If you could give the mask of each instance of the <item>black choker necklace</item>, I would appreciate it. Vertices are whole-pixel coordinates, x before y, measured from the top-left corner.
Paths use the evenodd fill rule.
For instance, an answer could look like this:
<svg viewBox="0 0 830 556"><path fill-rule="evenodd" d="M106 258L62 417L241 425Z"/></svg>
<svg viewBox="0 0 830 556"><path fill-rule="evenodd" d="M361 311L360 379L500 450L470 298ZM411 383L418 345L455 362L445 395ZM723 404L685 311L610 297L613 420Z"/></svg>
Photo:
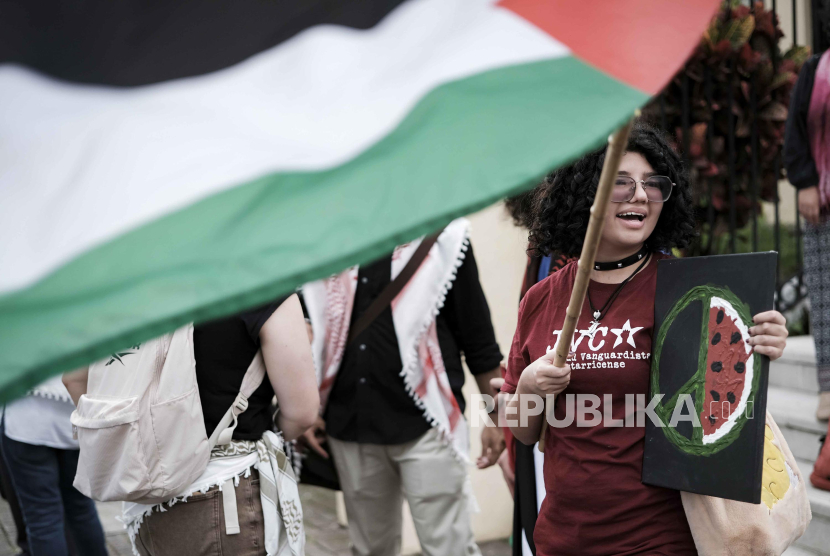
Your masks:
<svg viewBox="0 0 830 556"><path fill-rule="evenodd" d="M601 309L596 309L592 302L589 290L586 290L587 298L592 312L593 320L591 323L592 329L594 329L599 326L599 322L604 315L606 314L610 307L627 283L648 263L650 257L647 255L637 269L622 282L618 286L606 302Z"/></svg>
<svg viewBox="0 0 830 556"><path fill-rule="evenodd" d="M594 269L600 271L605 271L614 270L630 266L643 259L648 252L648 249L644 243L642 248L636 253L630 256L617 261L607 262L595 262Z"/></svg>

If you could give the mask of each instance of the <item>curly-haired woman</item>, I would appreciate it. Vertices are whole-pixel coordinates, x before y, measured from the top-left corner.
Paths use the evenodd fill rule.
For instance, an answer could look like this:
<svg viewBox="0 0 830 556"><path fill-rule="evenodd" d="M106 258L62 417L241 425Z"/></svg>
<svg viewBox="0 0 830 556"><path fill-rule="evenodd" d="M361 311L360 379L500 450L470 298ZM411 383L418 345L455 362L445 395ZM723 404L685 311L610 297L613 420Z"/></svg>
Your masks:
<svg viewBox="0 0 830 556"><path fill-rule="evenodd" d="M598 262L615 262L613 270L594 270L572 345L573 356L565 367L554 367L552 348L560 334L578 265L574 261L530 289L522 301L503 392L544 396L557 393L595 394L601 402L596 409L617 419L624 418L626 394L648 394L649 372L656 283L656 262L674 247L685 247L695 234L690 187L681 160L658 130L639 124L632 130L609 205L597 256ZM546 495L533 533L538 556L659 554L677 556L697 554L678 491L648 486L641 482L644 436L643 427L569 426L553 428L544 423L544 415L533 415L515 394L508 404L521 417L511 429L518 440L530 445L538 439L543 425L548 427L544 464ZM605 154L603 150L591 153L548 176L536 195L534 216L530 233L531 245L539 252L580 253ZM780 357L786 342L785 320L777 311L756 314L750 340L756 352L774 359ZM582 360L614 352L614 368L586 365ZM554 417L565 420L565 396L556 397Z"/></svg>

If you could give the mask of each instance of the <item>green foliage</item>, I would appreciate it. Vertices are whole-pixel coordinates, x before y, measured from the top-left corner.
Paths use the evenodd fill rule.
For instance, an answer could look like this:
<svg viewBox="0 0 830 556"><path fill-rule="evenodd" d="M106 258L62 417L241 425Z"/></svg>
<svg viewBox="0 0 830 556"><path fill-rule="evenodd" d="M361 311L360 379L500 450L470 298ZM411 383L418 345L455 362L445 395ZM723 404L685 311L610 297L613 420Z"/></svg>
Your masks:
<svg viewBox="0 0 830 556"><path fill-rule="evenodd" d="M779 276L788 278L794 275L800 266L796 250L796 237L794 225L781 225L779 229L779 240L780 244L778 262ZM776 250L774 225L759 217L757 226L758 244L757 251L772 251ZM736 253L748 253L753 252L752 237L752 224L750 223L736 231ZM730 253L729 243L730 237L728 233L717 235L714 239L712 253ZM707 242L709 238L702 234L702 242Z"/></svg>
<svg viewBox="0 0 830 556"><path fill-rule="evenodd" d="M683 68L662 92L662 101L658 95L644 110L644 117L658 125L664 124L678 146L690 162L698 223L703 232L699 242L690 249L691 254L711 254L719 252L719 243L729 230L729 135L734 136L735 154L734 160L735 202L738 229L747 226L753 209L751 189L753 127L757 134L757 199L771 201L775 198L778 182L782 177L782 168L775 168L783 145L785 124L791 92L801 66L811 53L807 47L797 46L782 54L777 43L783 36L776 15L758 1L752 10L736 0L725 0L720 12L713 18L700 43ZM688 87L689 135L683 138L684 85ZM708 225L711 216L715 216L711 230ZM730 128L730 96L731 100L731 117L734 127Z"/></svg>
<svg viewBox="0 0 830 556"><path fill-rule="evenodd" d="M743 253L771 251L776 251L775 232L774 225L759 217L757 227L758 245L755 251L752 247L752 227L751 223L736 231L736 253ZM800 265L796 245L796 235L794 226L781 224L779 228L778 271L779 277L790 277L796 274ZM731 253L729 244L730 240L729 234L718 234L710 240L712 245L711 249L712 253ZM706 244L710 242L709 232L705 228L699 239L701 243ZM684 256L679 250L674 250L673 255L678 256Z"/></svg>
<svg viewBox="0 0 830 556"><path fill-rule="evenodd" d="M800 257L796 247L796 236L794 224L779 226L778 273L779 280L786 280L795 275L799 268ZM809 333L809 315L800 305L786 315L787 319L787 327L790 335L801 335ZM757 230L758 240L757 252L776 250L775 233L774 225L759 217ZM736 232L736 253L752 253L752 225L750 223ZM729 234L720 234L712 239L711 253L730 253L729 240ZM699 239L702 244L708 244L710 239L705 230ZM676 256L683 256L677 249L672 253Z"/></svg>

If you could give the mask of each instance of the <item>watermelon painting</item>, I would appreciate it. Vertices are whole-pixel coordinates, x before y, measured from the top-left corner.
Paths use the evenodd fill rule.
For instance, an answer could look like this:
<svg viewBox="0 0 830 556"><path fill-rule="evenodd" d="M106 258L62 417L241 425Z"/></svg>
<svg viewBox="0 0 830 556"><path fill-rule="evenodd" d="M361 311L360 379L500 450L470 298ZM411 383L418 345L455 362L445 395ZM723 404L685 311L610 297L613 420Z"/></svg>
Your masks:
<svg viewBox="0 0 830 556"><path fill-rule="evenodd" d="M705 373L703 410L700 415L703 432L702 441L704 445L711 444L724 436L735 426L737 419L745 410L751 391L754 359L750 345L748 328L730 302L718 297L713 296L710 301L708 315L708 350Z"/></svg>
<svg viewBox="0 0 830 556"><path fill-rule="evenodd" d="M651 378L651 393L660 392L660 356L668 331L678 315L693 303L702 303L704 307L700 338L700 349L697 371L681 388L654 409L664 423L668 423L683 394L692 395L701 426L694 428L691 437L685 436L672 427L661 428L665 435L675 446L686 453L705 456L719 452L733 442L739 434L747 419L753 416L755 394L758 384L760 358L754 356L749 341L749 327L753 324L749 309L729 288L706 285L692 288L674 306L665 319L655 338Z"/></svg>
<svg viewBox="0 0 830 556"><path fill-rule="evenodd" d="M654 316L649 399L656 420L646 418L642 480L644 484L755 504L772 503L786 491L782 479L786 473L785 466L778 464L765 440L765 423L769 359L755 352L749 341L754 315L773 309L778 255L774 252L665 259L658 261Z"/></svg>

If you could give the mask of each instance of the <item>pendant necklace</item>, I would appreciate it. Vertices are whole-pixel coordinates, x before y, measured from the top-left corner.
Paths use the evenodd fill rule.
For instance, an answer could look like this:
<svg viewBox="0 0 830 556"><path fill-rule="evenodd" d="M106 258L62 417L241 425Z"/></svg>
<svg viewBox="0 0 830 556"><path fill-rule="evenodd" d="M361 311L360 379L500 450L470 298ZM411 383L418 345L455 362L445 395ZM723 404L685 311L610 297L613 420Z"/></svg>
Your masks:
<svg viewBox="0 0 830 556"><path fill-rule="evenodd" d="M596 309L592 302L589 289L586 291L589 304L592 312L593 320L591 323L592 328L598 326L601 319L607 312L611 305L620 293L626 284L646 265L650 258L648 253L642 261L642 262L633 273L620 283L601 309ZM617 262L613 263L599 263L602 264L617 264ZM631 257L636 257L636 254ZM633 261L636 262L637 258Z"/></svg>

